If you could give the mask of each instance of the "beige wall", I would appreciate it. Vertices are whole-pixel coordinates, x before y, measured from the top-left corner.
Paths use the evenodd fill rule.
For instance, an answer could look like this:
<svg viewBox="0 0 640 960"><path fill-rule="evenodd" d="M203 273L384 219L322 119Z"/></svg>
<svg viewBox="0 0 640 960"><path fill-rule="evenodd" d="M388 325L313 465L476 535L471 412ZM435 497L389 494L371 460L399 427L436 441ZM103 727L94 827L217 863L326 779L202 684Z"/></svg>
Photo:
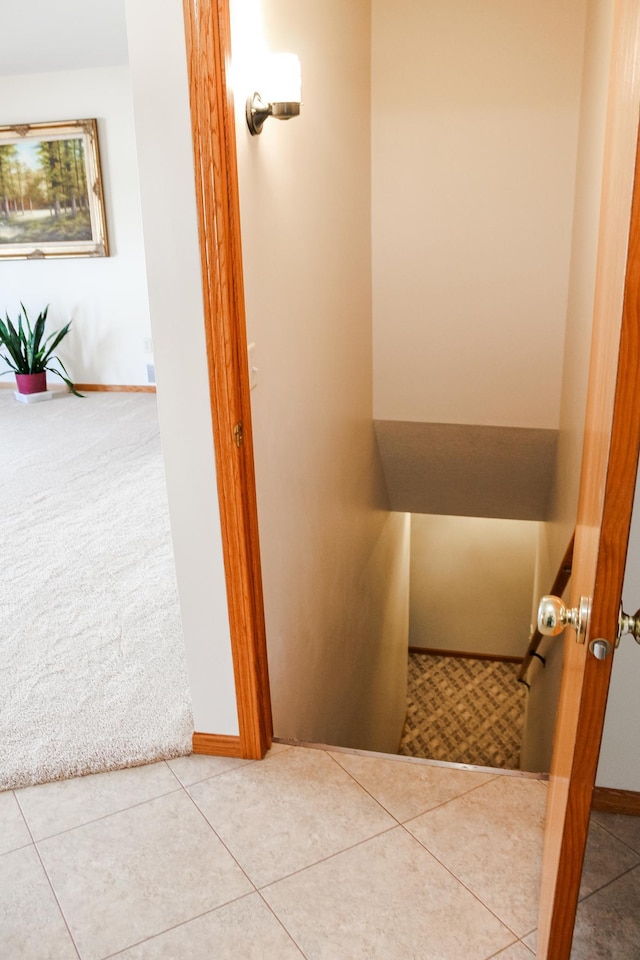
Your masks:
<svg viewBox="0 0 640 960"><path fill-rule="evenodd" d="M531 594L539 523L481 518L435 516L413 514L411 528L410 634L411 646L506 656L524 656L530 633Z"/></svg>
<svg viewBox="0 0 640 960"><path fill-rule="evenodd" d="M610 48L613 19L613 0L590 0L587 18L573 232L561 401L561 426L552 513L554 523L541 524L534 606L538 597L549 592L561 560L575 526L581 462L597 257ZM527 770L548 770L550 766L556 713L562 669L562 642L546 637L539 650L546 660L545 668L535 661L529 671L530 690L526 708L521 765Z"/></svg>
<svg viewBox="0 0 640 960"><path fill-rule="evenodd" d="M373 0L372 60L373 301L374 305L374 408L375 418L554 428L558 425L583 41L585 0L542 0L527 4L501 0L433 0L429 2Z"/></svg>
<svg viewBox="0 0 640 960"><path fill-rule="evenodd" d="M372 428L370 185L370 21L368 0L309 0L267 0L251 4L238 0L231 7L248 339L256 344L257 385L252 394L259 515L270 673L276 735L381 750L397 750L405 712L406 653L408 625L408 522L406 516L389 513ZM252 139L244 122L244 99L255 88L252 72L260 49L297 52L302 62L303 106L300 118L284 123L268 120L261 136Z"/></svg>

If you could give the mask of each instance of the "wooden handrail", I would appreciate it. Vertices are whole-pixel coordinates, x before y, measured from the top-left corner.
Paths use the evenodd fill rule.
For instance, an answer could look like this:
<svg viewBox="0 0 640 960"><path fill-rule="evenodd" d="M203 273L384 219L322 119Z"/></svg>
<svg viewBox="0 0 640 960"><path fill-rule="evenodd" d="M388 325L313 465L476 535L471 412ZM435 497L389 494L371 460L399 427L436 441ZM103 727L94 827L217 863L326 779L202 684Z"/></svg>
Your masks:
<svg viewBox="0 0 640 960"><path fill-rule="evenodd" d="M574 545L574 535L573 533L568 545L550 591L551 595L562 597L571 575ZM536 654L543 637L544 636L536 628L529 641L528 647L517 677L518 682L526 683L524 678L533 658Z"/></svg>

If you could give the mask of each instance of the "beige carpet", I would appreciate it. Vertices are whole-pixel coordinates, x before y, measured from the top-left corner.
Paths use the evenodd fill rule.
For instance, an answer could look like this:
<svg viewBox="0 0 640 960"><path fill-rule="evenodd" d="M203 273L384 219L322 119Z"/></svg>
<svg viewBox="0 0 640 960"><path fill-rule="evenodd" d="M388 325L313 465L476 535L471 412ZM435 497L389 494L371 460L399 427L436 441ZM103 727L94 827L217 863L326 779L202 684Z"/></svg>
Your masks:
<svg viewBox="0 0 640 960"><path fill-rule="evenodd" d="M2 575L0 579L0 789L137 764L190 752L192 723L155 398L149 394L89 393L84 400L60 393L50 402L25 405L16 402L11 390L0 390L0 495L2 499Z"/></svg>
<svg viewBox="0 0 640 960"><path fill-rule="evenodd" d="M517 682L518 664L410 653L409 658L408 711L399 754L453 762L512 769L518 769L520 755L526 688Z"/></svg>

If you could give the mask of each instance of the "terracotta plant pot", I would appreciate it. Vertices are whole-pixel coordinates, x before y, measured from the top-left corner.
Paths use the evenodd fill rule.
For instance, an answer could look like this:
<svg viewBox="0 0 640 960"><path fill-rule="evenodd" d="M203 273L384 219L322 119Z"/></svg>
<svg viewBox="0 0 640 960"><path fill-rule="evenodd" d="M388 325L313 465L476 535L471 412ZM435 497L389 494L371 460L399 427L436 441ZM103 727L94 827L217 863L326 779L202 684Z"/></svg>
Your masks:
<svg viewBox="0 0 640 960"><path fill-rule="evenodd" d="M47 388L46 379L46 371L41 373L23 374L16 374L15 376L18 392L22 394L32 394L45 392Z"/></svg>

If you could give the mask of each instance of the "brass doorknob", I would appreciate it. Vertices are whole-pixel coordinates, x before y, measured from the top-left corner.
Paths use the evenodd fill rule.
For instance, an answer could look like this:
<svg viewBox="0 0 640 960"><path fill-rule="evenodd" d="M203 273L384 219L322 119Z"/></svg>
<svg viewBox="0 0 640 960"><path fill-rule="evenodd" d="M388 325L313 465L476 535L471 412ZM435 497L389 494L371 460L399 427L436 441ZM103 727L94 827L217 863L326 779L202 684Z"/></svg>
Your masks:
<svg viewBox="0 0 640 960"><path fill-rule="evenodd" d="M544 596L540 601L538 609L537 622L538 629L541 634L548 636L558 636L568 626L576 630L578 642L584 642L590 610L590 598L581 597L579 608L568 608L561 598L553 596Z"/></svg>
<svg viewBox="0 0 640 960"><path fill-rule="evenodd" d="M615 646L617 647L623 634L631 634L639 645L640 643L640 609L633 616L626 614L621 606L619 612L618 631Z"/></svg>

